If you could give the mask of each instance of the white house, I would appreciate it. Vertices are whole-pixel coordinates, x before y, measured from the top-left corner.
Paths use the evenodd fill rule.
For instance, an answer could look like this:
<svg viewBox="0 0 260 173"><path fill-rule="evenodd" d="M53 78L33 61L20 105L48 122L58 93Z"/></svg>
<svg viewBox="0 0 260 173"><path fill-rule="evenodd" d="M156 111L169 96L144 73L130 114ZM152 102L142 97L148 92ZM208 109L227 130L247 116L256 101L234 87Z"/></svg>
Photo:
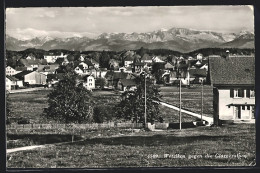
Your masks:
<svg viewBox="0 0 260 173"><path fill-rule="evenodd" d="M163 63L165 61L161 60L158 56L156 56L152 58L153 62L159 63Z"/></svg>
<svg viewBox="0 0 260 173"><path fill-rule="evenodd" d="M199 52L196 56L197 61L198 60L202 60L203 59L203 55L200 53Z"/></svg>
<svg viewBox="0 0 260 173"><path fill-rule="evenodd" d="M22 82L27 83L31 85L32 84L46 84L46 79L47 79L46 75L43 74L35 71L25 71L21 72L15 75L14 77L18 79L24 81Z"/></svg>
<svg viewBox="0 0 260 173"><path fill-rule="evenodd" d="M6 76L6 90L11 91L9 90L17 89L17 87L22 87L23 86L23 82L20 80L12 76Z"/></svg>
<svg viewBox="0 0 260 173"><path fill-rule="evenodd" d="M62 55L44 55L44 59L47 60L48 63L53 63L59 58L65 58L68 56L62 53L60 54Z"/></svg>
<svg viewBox="0 0 260 173"><path fill-rule="evenodd" d="M84 80L83 85L86 89L91 90L95 88L95 78L91 75L87 75L83 77Z"/></svg>
<svg viewBox="0 0 260 173"><path fill-rule="evenodd" d="M209 74L210 82L213 87L213 99L214 119L214 123L218 125L227 120L237 122L241 122L246 121L251 122L255 122L255 90L254 92L255 84L255 57L241 56L233 57L229 56L225 57L215 57L209 57Z"/></svg>
<svg viewBox="0 0 260 173"><path fill-rule="evenodd" d="M16 74L20 72L18 71L17 71L13 68L9 66L7 66L6 69L6 75L11 76L15 75Z"/></svg>

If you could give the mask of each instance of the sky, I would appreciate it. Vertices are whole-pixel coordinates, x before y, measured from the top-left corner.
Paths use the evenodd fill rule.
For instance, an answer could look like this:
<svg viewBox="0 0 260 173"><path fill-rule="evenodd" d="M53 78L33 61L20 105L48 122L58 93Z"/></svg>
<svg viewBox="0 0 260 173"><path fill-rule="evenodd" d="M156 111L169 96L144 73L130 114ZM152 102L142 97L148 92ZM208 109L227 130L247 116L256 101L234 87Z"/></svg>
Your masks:
<svg viewBox="0 0 260 173"><path fill-rule="evenodd" d="M254 31L254 19L253 6L157 6L148 6L144 7L56 7L49 8L45 7L29 8L6 8L6 34L23 40L45 36L65 38L68 37L80 37L85 36L93 38L104 32L109 33L130 33L135 32L139 33L146 32L151 32L162 28L169 29L174 27L179 28L188 28L198 30L206 30L225 33L238 32L242 30Z"/></svg>

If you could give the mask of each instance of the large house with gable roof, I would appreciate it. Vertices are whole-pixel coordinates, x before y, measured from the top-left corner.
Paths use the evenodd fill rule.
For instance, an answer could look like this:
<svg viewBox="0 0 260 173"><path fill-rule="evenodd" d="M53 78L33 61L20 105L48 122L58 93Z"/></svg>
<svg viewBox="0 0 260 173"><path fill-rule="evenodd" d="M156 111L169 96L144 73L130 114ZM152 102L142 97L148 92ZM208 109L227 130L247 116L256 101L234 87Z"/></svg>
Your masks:
<svg viewBox="0 0 260 173"><path fill-rule="evenodd" d="M230 56L222 57L218 56L209 57L209 69L208 78L210 82L213 87L213 98L214 120L214 124L218 125L225 121L240 122L254 122L255 116L255 58L251 56Z"/></svg>

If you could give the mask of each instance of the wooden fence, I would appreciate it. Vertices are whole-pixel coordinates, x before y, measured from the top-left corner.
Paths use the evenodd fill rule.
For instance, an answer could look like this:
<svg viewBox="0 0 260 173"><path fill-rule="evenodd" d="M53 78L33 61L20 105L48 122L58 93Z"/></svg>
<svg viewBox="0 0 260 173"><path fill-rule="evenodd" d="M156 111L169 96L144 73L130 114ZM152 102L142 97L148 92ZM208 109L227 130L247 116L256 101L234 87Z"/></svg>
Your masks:
<svg viewBox="0 0 260 173"><path fill-rule="evenodd" d="M143 128L143 124L141 123L117 123L112 122L108 123L103 123L83 124L14 124L6 125L6 130L8 134L81 134L95 130L99 130L118 129L139 129ZM168 123L155 123L155 128L158 129L167 129L169 125Z"/></svg>

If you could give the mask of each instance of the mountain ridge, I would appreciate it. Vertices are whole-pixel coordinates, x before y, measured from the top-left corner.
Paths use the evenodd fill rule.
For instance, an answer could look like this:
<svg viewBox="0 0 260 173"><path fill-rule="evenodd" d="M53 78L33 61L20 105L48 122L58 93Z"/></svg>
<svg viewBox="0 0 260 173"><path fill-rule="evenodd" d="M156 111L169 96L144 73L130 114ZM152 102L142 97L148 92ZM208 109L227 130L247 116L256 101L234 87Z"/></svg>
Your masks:
<svg viewBox="0 0 260 173"><path fill-rule="evenodd" d="M38 37L28 40L19 40L13 37L6 35L6 48L9 50L15 50L13 51L23 50L29 48L37 48L46 50L55 49L82 50L82 51L91 50L108 50L117 51L133 49L138 49L142 47L150 49L167 49L174 50L182 52L187 52L202 48L220 47L221 48L225 47L232 48L254 48L254 34L248 31L241 31L238 33L222 33L210 31L201 31L192 29L182 28L172 28L168 29L162 29L150 32L144 33L103 33L99 35L95 38L81 37L57 38L53 38L48 36L44 37Z"/></svg>

